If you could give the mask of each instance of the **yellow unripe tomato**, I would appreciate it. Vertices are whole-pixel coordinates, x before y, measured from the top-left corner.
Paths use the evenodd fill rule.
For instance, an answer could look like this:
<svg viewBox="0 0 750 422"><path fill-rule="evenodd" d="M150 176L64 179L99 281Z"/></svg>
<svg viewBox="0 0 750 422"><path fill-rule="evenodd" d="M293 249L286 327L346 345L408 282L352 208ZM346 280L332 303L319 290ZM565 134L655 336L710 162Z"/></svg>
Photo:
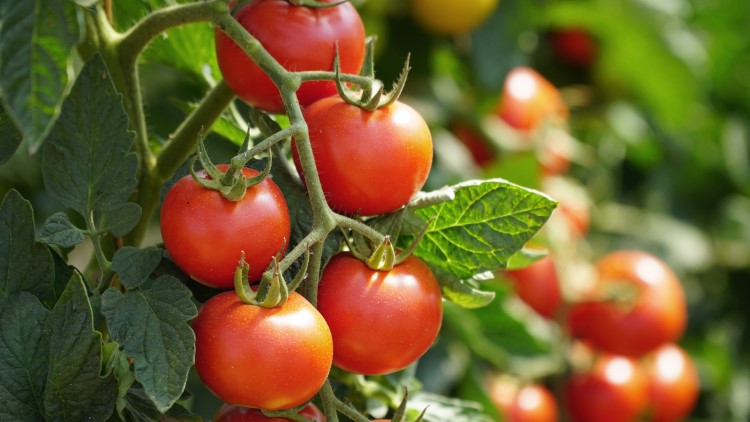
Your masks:
<svg viewBox="0 0 750 422"><path fill-rule="evenodd" d="M449 35L457 35L470 32L482 24L496 8L499 0L411 0L412 13L416 20L428 30L435 33Z"/></svg>

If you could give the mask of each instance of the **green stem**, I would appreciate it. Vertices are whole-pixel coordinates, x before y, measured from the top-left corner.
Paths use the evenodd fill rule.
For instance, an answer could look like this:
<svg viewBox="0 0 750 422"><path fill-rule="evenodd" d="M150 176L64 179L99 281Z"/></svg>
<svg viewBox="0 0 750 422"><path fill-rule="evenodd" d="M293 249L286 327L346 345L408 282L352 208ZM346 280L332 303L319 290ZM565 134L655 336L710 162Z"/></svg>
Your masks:
<svg viewBox="0 0 750 422"><path fill-rule="evenodd" d="M305 283L305 295L308 300L313 306L317 306L318 288L321 274L322 260L322 256L324 251L325 239L314 244L312 248L312 256L316 259L311 259L308 269L308 277Z"/></svg>
<svg viewBox="0 0 750 422"><path fill-rule="evenodd" d="M349 418L354 422L370 422L370 420L350 405L336 398L336 409L340 412L345 415Z"/></svg>
<svg viewBox="0 0 750 422"><path fill-rule="evenodd" d="M102 235L98 233L92 210L87 213L86 224L88 232L91 233L90 237L95 254L95 257L102 274L98 287L90 283L91 290L100 293L104 291L109 285L114 275L112 270L111 263L107 258L104 252L100 237Z"/></svg>
<svg viewBox="0 0 750 422"><path fill-rule="evenodd" d="M244 153L236 156L232 158L232 162L233 166L242 167L256 155L261 152L267 150L276 144L293 136L301 130L301 125L292 125L268 137Z"/></svg>
<svg viewBox="0 0 750 422"><path fill-rule="evenodd" d="M367 225L361 222L346 216L336 214L335 219L337 226L352 230L371 240L375 244L380 244L384 239L384 235Z"/></svg>
<svg viewBox="0 0 750 422"><path fill-rule="evenodd" d="M301 71L295 73L303 82L310 81L331 81L336 80L337 76L335 72L329 71ZM342 82L353 83L362 86L371 86L374 80L372 78L365 76L350 74L343 74L344 73L338 75Z"/></svg>
<svg viewBox="0 0 750 422"><path fill-rule="evenodd" d="M324 384L319 393L322 403L325 416L327 422L338 422L338 416L336 406L337 399L331 385L328 379Z"/></svg>

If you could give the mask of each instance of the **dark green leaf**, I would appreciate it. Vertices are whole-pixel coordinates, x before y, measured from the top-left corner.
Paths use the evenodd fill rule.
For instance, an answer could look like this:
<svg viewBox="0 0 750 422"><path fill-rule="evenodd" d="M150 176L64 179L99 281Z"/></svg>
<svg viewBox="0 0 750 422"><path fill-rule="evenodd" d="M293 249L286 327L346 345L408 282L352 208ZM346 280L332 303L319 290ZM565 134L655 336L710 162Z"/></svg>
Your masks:
<svg viewBox="0 0 750 422"><path fill-rule="evenodd" d="M78 421L83 420L106 420L113 413L113 405L117 396L117 380L111 376L104 377L100 376L102 366L101 353L101 334L93 329L93 317L85 287L79 275L76 272L52 311L47 325L50 337L49 358L49 371L44 396L46 415L48 420Z"/></svg>
<svg viewBox="0 0 750 422"><path fill-rule="evenodd" d="M142 211L141 207L137 204L128 202L103 211L105 222L98 228L108 230L115 236L119 237L124 236L130 232L138 223L141 217Z"/></svg>
<svg viewBox="0 0 750 422"><path fill-rule="evenodd" d="M15 127L10 119L6 114L2 106L0 106L0 165L1 165L8 161L14 154L22 140L22 136Z"/></svg>
<svg viewBox="0 0 750 422"><path fill-rule="evenodd" d="M143 57L145 61L162 64L177 69L201 82L205 82L204 68L208 70L211 79L216 80L220 78L220 73L217 62L214 44L214 27L208 23L195 23L171 29L162 36L154 40L144 53Z"/></svg>
<svg viewBox="0 0 750 422"><path fill-rule="evenodd" d="M127 246L118 250L115 254L112 261L112 268L119 276L124 286L129 289L134 289L140 286L147 281L152 272L158 267L163 255L163 249L158 248L153 246L140 249L133 247Z"/></svg>
<svg viewBox="0 0 750 422"><path fill-rule="evenodd" d="M42 227L39 240L43 243L57 245L65 248L74 246L82 243L85 239L83 232L72 224L66 214L62 212L58 212L49 217Z"/></svg>
<svg viewBox="0 0 750 422"><path fill-rule="evenodd" d="M425 420L432 422L493 422L490 418L484 414L482 406L478 403L452 398L430 393L423 392L419 392L410 396L407 405L407 420L414 420L426 407Z"/></svg>
<svg viewBox="0 0 750 422"><path fill-rule="evenodd" d="M133 357L135 368L136 379L142 384L147 395L160 412L164 412L171 407L183 392L189 371L194 361L195 345L195 336L188 323L197 313L196 306L192 303L190 291L174 277L163 276L140 288L123 293L110 288L103 296L102 311L108 322L111 338L123 346L126 354Z"/></svg>
<svg viewBox="0 0 750 422"><path fill-rule="evenodd" d="M0 294L6 297L18 291L25 291L35 294L43 301L49 297L54 279L54 269L52 257L46 246L35 241L33 212L30 203L23 198L16 190L10 190L0 205Z"/></svg>
<svg viewBox="0 0 750 422"><path fill-rule="evenodd" d="M50 310L55 304L66 288L76 268L67 264L66 260L53 250L51 252L54 264L54 280L52 292L52 297L49 303L45 303ZM98 326L95 322L94 327Z"/></svg>
<svg viewBox="0 0 750 422"><path fill-rule="evenodd" d="M509 259L543 226L557 203L545 195L499 179L483 181L470 181L454 186L456 197L451 201L412 211L417 220L403 227L407 234L399 237L398 244L402 247L412 241L416 232L429 220L435 218L414 253L434 268L438 268L461 279L467 279L478 273L506 267Z"/></svg>
<svg viewBox="0 0 750 422"><path fill-rule="evenodd" d="M29 0L27 1L4 1L0 10L0 90L3 94L2 101L8 114L27 140L32 150L36 150L44 139L55 116L69 82L68 77L72 68L71 54L79 38L79 31L75 5L69 1L49 0Z"/></svg>
<svg viewBox="0 0 750 422"><path fill-rule="evenodd" d="M34 295L22 292L13 296L0 310L0 421L21 421L42 420L44 416L42 399L48 366L49 333L45 331L46 323L49 312Z"/></svg>
<svg viewBox="0 0 750 422"><path fill-rule="evenodd" d="M130 364L126 355L119 349L119 345L115 342L111 342L103 345L103 352L105 364L105 373L111 373L118 381L118 392L116 405L116 409L119 417L124 421L124 412L127 402L125 398L132 385L136 382L134 373L130 368Z"/></svg>
<svg viewBox="0 0 750 422"><path fill-rule="evenodd" d="M130 152L134 137L128 130L128 120L122 105L120 96L115 90L101 56L97 54L86 63L63 106L61 114L53 128L44 149L43 164L43 175L45 186L52 197L65 206L75 210L87 219L91 212L111 209L125 202L136 186L137 157Z"/></svg>
<svg viewBox="0 0 750 422"><path fill-rule="evenodd" d="M189 422L203 422L202 418L191 413L179 404L176 404L164 413L155 408L153 404L145 392L143 386L136 384L127 392L126 401L127 404L126 411L132 421L137 422L149 422L157 420L163 420Z"/></svg>
<svg viewBox="0 0 750 422"><path fill-rule="evenodd" d="M484 307L491 303L495 297L495 293L480 290L471 285L469 281L463 280L439 270L435 271L435 274L441 287L441 291L444 298L462 307L471 309Z"/></svg>

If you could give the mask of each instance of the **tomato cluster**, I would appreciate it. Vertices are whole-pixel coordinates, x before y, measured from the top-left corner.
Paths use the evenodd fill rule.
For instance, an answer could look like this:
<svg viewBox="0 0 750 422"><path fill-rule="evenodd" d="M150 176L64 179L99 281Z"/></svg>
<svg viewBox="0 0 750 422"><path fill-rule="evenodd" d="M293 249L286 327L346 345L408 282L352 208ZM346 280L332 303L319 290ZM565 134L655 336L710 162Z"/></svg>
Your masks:
<svg viewBox="0 0 750 422"><path fill-rule="evenodd" d="M327 381L332 365L356 374L386 374L406 368L423 355L436 339L442 320L442 302L440 286L429 267L416 256L401 257L387 268L371 269L358 254L341 253L333 257L322 272L316 297L318 308L297 292L281 295L283 279L277 267L291 240L290 213L283 193L272 180L246 167L241 168L243 186L227 174L236 168L223 164L179 179L166 194L161 211L162 235L166 249L178 267L196 281L222 291L204 302L192 324L196 339L195 369L207 388L226 403L215 416L215 422L277 420L266 416L259 409L278 411L308 404L299 414L317 422L326 420L318 408L309 402ZM432 142L429 128L418 112L396 99L367 109L339 96L334 80L303 82L296 92L308 129L309 139L293 139L293 156L302 180L309 184L311 176L319 181L328 204L333 211L346 215L369 216L389 213L402 207L423 187L432 165ZM290 71L331 71L336 53L343 73L358 73L363 62L365 43L361 19L350 2L306 8L281 0L255 0L238 7L233 17L282 65ZM221 71L229 87L249 105L273 114L285 111L277 85L225 33L216 29L216 51ZM309 141L317 174L305 174L296 143ZM278 293L278 303L257 298ZM201 162L206 168L208 159L200 154Z"/></svg>

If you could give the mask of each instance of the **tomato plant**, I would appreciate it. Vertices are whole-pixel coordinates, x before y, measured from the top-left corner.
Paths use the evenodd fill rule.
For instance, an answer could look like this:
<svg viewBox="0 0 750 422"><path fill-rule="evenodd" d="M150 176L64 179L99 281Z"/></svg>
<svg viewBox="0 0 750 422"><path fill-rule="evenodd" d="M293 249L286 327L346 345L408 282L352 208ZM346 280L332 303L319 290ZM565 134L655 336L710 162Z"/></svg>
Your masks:
<svg viewBox="0 0 750 422"><path fill-rule="evenodd" d="M324 383L329 372L333 354L331 334L326 322L317 310L299 294L293 292L285 304L275 308L264 308L243 303L234 291L219 294L204 303L192 324L196 339L195 368L201 379L216 396L230 404L276 410L297 406L312 398Z"/></svg>
<svg viewBox="0 0 750 422"><path fill-rule="evenodd" d="M502 119L509 125L523 131L533 130L546 121L557 123L564 121L568 118L568 109L556 87L535 70L527 67L517 67L510 71L505 80L501 96L496 113Z"/></svg>
<svg viewBox="0 0 750 422"><path fill-rule="evenodd" d="M244 407L240 406L224 404L213 417L213 422L284 422L290 420L283 418L267 417L258 409ZM299 415L303 416L314 422L326 422L325 417L318 407L310 403L299 412Z"/></svg>
<svg viewBox="0 0 750 422"><path fill-rule="evenodd" d="M655 422L675 422L684 420L690 413L696 403L700 386L698 371L692 359L678 346L674 344L667 344L657 349L648 359L646 365L646 371L649 381L650 402L649 413L649 420Z"/></svg>
<svg viewBox="0 0 750 422"><path fill-rule="evenodd" d="M227 200L217 191L203 188L188 175L176 182L166 195L161 210L161 231L166 249L177 265L194 279L209 286L224 289L233 288L234 275L241 252L245 251L245 258L250 265L249 280L258 281L274 256L284 253L290 238L290 218L286 202L282 193L273 181L266 179L248 189L240 201ZM242 171L245 177L257 176L259 172L245 167ZM208 178L206 171L197 172L198 178ZM228 166L220 164L219 169L225 171Z"/></svg>
<svg viewBox="0 0 750 422"><path fill-rule="evenodd" d="M330 326L334 344L334 364L342 369L361 374L385 374L405 368L425 353L435 340L441 325L442 311L440 288L430 269L418 258L413 256L388 271L373 270L351 255L341 254L331 259L322 274L317 307Z"/></svg>
<svg viewBox="0 0 750 422"><path fill-rule="evenodd" d="M335 55L338 50L342 72L358 73L364 59L365 31L359 15L350 2L344 2L334 7L312 8L294 5L284 0L257 0L240 7L234 16L267 50L281 65L290 70L303 71L332 70ZM262 68L255 64L230 37L217 28L216 33L216 55L224 80L238 96L251 105L266 111L277 113L284 110L278 89ZM301 106L307 106L319 99L337 94L335 84L329 80L303 82L297 93ZM334 3L334 0L326 0L325 3Z"/></svg>
<svg viewBox="0 0 750 422"><path fill-rule="evenodd" d="M456 35L467 33L481 25L497 7L498 0L473 0L469 1L447 0L430 1L426 0L411 0L412 13L418 22L427 29L439 34Z"/></svg>
<svg viewBox="0 0 750 422"><path fill-rule="evenodd" d="M432 143L430 131L424 119L411 107L398 101L384 107L369 111L348 103L338 97L331 97L319 101L305 109L304 115L309 127L310 139L322 187L331 208L342 213L366 216L390 212L402 207L421 189L427 179L432 163ZM295 153L295 162L300 171L299 158Z"/></svg>
<svg viewBox="0 0 750 422"><path fill-rule="evenodd" d="M574 374L566 384L565 393L566 406L570 415L574 421L579 422L609 421L616 422L632 422L645 410L648 402L648 385L646 377L637 363L631 359L619 356L601 356L590 370L585 372Z"/></svg>
<svg viewBox="0 0 750 422"><path fill-rule="evenodd" d="M597 264L599 282L598 287L600 295L614 294L613 300L604 300L584 301L573 306L570 315L570 326L573 334L585 339L598 348L613 353L631 356L641 356L666 343L674 341L681 336L686 324L687 314L685 299L681 284L674 273L661 261L648 253L637 251L615 251L601 258ZM623 292L626 298L617 294Z"/></svg>
<svg viewBox="0 0 750 422"><path fill-rule="evenodd" d="M554 318L562 300L561 296L560 283L558 279L554 259L550 254L526 267L519 269L506 271L505 273L513 282L514 288L519 297L534 310L541 315L547 318Z"/></svg>

